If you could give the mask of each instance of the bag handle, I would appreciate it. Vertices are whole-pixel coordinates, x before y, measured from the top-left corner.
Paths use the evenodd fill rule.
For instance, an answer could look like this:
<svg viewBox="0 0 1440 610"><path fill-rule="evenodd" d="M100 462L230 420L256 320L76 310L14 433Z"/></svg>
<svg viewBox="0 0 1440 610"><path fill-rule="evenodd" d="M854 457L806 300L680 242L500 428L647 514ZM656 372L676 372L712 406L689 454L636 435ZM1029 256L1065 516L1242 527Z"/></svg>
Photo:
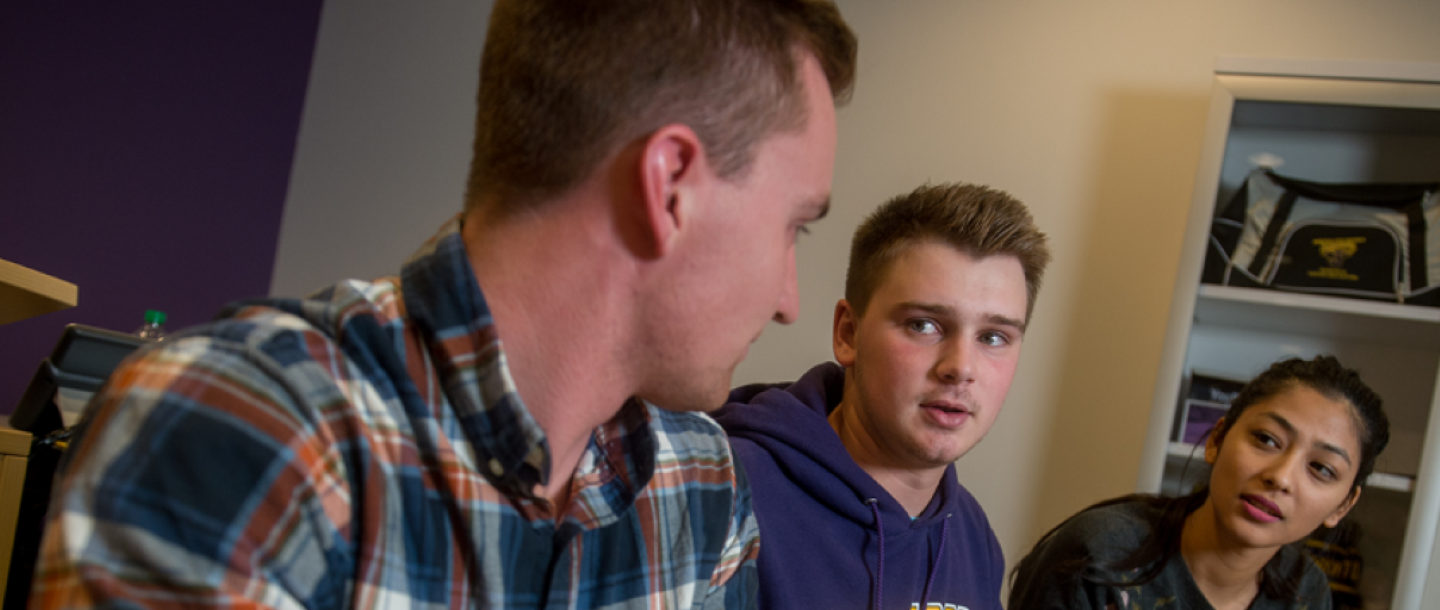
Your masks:
<svg viewBox="0 0 1440 610"><path fill-rule="evenodd" d="M1257 253L1271 253L1267 255L1254 257L1248 269L1250 274L1258 278L1269 260L1279 256L1279 252L1272 252L1281 230L1287 221L1293 209L1297 196L1296 192L1287 188L1282 194L1277 202L1275 209L1264 233Z"/></svg>

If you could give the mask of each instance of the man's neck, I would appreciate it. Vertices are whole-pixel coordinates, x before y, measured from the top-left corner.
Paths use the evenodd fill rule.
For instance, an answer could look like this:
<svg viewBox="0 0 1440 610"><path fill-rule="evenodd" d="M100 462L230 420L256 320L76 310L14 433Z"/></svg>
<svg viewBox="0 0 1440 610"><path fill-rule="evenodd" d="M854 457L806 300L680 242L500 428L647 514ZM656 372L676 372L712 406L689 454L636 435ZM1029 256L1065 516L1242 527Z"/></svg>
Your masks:
<svg viewBox="0 0 1440 610"><path fill-rule="evenodd" d="M930 503L939 490L946 467L916 467L904 464L886 454L857 418L855 409L849 408L844 401L829 414L828 420L854 461L892 496L896 499L911 517L919 516Z"/></svg>
<svg viewBox="0 0 1440 610"><path fill-rule="evenodd" d="M1182 530L1181 554L1199 589L1217 610L1240 609L1249 607L1259 591L1260 573L1278 549L1264 549L1242 548L1238 545L1226 543L1217 526L1213 504L1209 500L1187 518Z"/></svg>
<svg viewBox="0 0 1440 610"><path fill-rule="evenodd" d="M613 418L633 392L623 354L628 346L620 340L627 335L623 284L616 281L615 255L602 219L579 217L595 214L593 207L560 201L549 204L543 214L524 215L499 222L485 222L474 213L468 215L462 230L471 264L492 314L515 387L527 409L545 433L551 453L551 476L541 492L561 511L568 499L570 482L594 429Z"/></svg>

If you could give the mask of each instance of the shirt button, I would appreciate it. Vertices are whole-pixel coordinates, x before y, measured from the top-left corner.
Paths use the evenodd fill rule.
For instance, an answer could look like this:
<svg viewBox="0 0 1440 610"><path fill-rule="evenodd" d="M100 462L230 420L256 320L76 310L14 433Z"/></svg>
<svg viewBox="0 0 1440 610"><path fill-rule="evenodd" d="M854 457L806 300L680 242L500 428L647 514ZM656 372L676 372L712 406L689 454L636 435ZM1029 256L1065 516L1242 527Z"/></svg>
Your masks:
<svg viewBox="0 0 1440 610"><path fill-rule="evenodd" d="M489 468L492 474L496 476L502 476L504 473L504 468L497 458L491 458L488 463Z"/></svg>

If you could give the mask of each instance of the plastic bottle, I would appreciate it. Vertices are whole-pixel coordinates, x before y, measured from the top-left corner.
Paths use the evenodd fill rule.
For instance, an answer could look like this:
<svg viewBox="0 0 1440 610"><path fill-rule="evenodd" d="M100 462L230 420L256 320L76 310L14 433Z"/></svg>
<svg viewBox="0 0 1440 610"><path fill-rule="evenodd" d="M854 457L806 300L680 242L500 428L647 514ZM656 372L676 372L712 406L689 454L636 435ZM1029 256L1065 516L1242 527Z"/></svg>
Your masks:
<svg viewBox="0 0 1440 610"><path fill-rule="evenodd" d="M160 341L164 340L166 332L163 326L166 320L166 313L156 310L147 310L144 316L145 324L134 332L140 338L152 341Z"/></svg>

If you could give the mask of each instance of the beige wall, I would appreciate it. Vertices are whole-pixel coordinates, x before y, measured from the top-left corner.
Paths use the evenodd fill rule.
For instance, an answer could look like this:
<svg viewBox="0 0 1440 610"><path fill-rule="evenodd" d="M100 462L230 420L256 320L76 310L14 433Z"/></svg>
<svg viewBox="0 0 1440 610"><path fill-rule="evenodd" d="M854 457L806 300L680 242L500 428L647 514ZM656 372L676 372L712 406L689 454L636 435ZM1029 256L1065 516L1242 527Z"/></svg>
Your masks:
<svg viewBox="0 0 1440 610"><path fill-rule="evenodd" d="M841 292L850 231L879 201L928 181L973 181L1008 190L1029 203L1057 254L1039 301L1017 380L1000 421L987 440L959 463L962 480L983 502L1012 564L1044 529L1090 502L1133 490L1185 214L1198 154L1215 56L1326 58L1440 62L1440 2L1429 0L1359 2L1352 0L1171 0L839 0L861 40L861 68L855 99L840 115L841 140L832 215L801 241L802 321L768 331L738 372L736 382L791 379L829 355L831 308ZM429 3L398 8L376 0L326 3L277 261L274 292L294 293L339 277L389 274L432 228L459 208L468 154L475 69L487 3Z"/></svg>
<svg viewBox="0 0 1440 610"><path fill-rule="evenodd" d="M972 181L1008 190L1029 204L1055 251L1006 409L987 439L958 463L961 480L983 502L1012 566L1044 530L1090 502L1134 490L1181 238L1202 135L1215 56L1440 61L1440 2L1269 1L1065 1L840 0L841 8L861 38L861 68L854 101L841 114L833 215L801 243L802 317L794 327L769 329L738 372L737 382L793 378L809 364L828 357L831 309L842 288L848 233L879 201L928 181Z"/></svg>

